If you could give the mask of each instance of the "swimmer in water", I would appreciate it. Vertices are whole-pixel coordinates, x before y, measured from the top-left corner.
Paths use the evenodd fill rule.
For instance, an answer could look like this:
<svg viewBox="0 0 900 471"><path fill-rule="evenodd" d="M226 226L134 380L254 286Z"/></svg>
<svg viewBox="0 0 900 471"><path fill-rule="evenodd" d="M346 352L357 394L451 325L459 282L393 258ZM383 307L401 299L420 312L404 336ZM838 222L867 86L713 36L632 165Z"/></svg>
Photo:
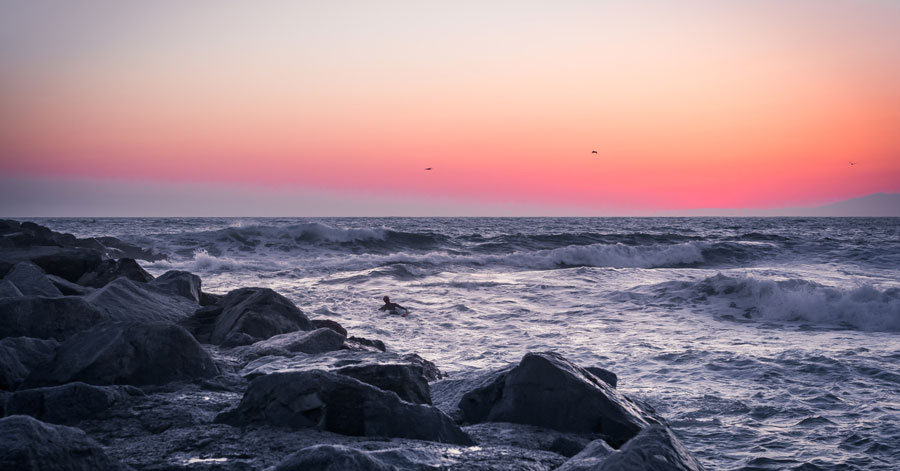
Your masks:
<svg viewBox="0 0 900 471"><path fill-rule="evenodd" d="M408 309L396 303L390 302L388 295L383 297L384 304L379 310L383 311L387 311L393 314L400 314L404 317L406 317L408 313Z"/></svg>

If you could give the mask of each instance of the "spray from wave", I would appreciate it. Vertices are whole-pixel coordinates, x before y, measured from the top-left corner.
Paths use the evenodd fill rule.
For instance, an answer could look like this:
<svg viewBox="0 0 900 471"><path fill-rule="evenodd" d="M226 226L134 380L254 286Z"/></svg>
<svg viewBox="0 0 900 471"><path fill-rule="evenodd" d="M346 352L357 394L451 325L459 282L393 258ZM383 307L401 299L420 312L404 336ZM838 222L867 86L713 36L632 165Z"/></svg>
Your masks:
<svg viewBox="0 0 900 471"><path fill-rule="evenodd" d="M729 315L756 320L798 322L871 331L900 331L900 288L891 288L880 290L870 285L847 289L832 287L801 279L771 280L761 280L748 277L733 277L719 274L697 282L667 282L651 288L660 299L678 302L688 302L695 306L706 306L718 315Z"/></svg>

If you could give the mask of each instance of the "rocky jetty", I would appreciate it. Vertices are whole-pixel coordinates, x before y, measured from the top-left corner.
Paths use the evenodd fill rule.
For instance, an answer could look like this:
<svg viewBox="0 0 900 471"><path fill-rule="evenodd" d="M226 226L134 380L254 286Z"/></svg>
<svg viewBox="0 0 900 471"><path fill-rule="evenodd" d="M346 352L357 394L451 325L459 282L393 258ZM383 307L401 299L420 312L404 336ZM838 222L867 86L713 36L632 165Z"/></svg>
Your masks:
<svg viewBox="0 0 900 471"><path fill-rule="evenodd" d="M225 294L205 293L198 275L176 270L153 277L134 259L155 260L165 256L110 238L79 239L32 223L0 220L0 414L0 469L49 470L401 470L654 470L699 471L702 467L652 407L616 389L617 375L596 365L581 367L555 352L526 352L519 362L476 374L447 378L435 364L412 353L398 353L380 340L356 337L332 319L312 319L284 296L265 288L241 288Z"/></svg>

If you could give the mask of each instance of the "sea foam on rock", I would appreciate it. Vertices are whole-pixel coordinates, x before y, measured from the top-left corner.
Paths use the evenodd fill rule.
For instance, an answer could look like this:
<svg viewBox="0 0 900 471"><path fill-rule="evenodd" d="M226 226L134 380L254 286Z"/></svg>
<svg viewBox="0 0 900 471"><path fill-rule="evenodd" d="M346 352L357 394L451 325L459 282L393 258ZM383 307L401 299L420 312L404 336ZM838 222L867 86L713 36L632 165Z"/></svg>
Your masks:
<svg viewBox="0 0 900 471"><path fill-rule="evenodd" d="M462 420L467 423L494 422L508 422L528 424L569 432L603 434L610 445L619 447L649 425L660 423L661 419L638 405L586 370L573 364L557 353L551 352L527 353L518 365L494 375L487 383L463 395L458 405Z"/></svg>
<svg viewBox="0 0 900 471"><path fill-rule="evenodd" d="M124 471L130 468L110 458L98 444L79 429L66 426L48 424L28 416L14 415L0 419L0 459L0 469L22 471Z"/></svg>
<svg viewBox="0 0 900 471"><path fill-rule="evenodd" d="M268 288L241 288L230 292L215 304L201 308L181 323L202 343L232 346L244 345L267 339L273 336L299 330L309 331L315 328L304 313L285 297Z"/></svg>
<svg viewBox="0 0 900 471"><path fill-rule="evenodd" d="M389 465L374 457L371 453L346 446L336 445L315 445L303 449L288 456L281 462L268 471L397 471L396 467Z"/></svg>
<svg viewBox="0 0 900 471"><path fill-rule="evenodd" d="M295 372L275 373L259 377L251 381L238 407L218 415L216 422L240 425L259 423L296 429L314 428L351 436L396 437L466 445L473 444L472 440L446 415L434 407L405 402L395 394L340 374L324 371L315 370Z"/></svg>
<svg viewBox="0 0 900 471"><path fill-rule="evenodd" d="M25 381L27 387L56 385L77 381L100 385L120 384L141 385L160 385L174 381L213 377L219 372L209 354L187 331L177 325L166 323L110 322L76 334L59 346L55 358L43 366L35 369Z"/></svg>

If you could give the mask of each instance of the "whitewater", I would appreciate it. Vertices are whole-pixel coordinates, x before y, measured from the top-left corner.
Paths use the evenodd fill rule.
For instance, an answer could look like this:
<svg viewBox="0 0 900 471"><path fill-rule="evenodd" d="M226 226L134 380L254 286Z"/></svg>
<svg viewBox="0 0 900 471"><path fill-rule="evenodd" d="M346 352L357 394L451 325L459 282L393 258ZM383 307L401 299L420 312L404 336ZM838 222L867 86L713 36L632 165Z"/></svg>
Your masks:
<svg viewBox="0 0 900 471"><path fill-rule="evenodd" d="M381 339L399 353L415 352L435 362L453 378L516 361L527 351L556 350L580 365L599 365L619 374L619 389L654 406L672 425L689 449L711 470L900 470L900 219L896 218L340 218L156 218L78 219L33 219L35 223L82 237L111 235L167 255L167 259L142 265L155 276L176 268L200 274L205 291L221 293L244 286L270 287L288 297L310 316L337 320L356 336ZM411 309L407 318L378 312L383 295Z"/></svg>

